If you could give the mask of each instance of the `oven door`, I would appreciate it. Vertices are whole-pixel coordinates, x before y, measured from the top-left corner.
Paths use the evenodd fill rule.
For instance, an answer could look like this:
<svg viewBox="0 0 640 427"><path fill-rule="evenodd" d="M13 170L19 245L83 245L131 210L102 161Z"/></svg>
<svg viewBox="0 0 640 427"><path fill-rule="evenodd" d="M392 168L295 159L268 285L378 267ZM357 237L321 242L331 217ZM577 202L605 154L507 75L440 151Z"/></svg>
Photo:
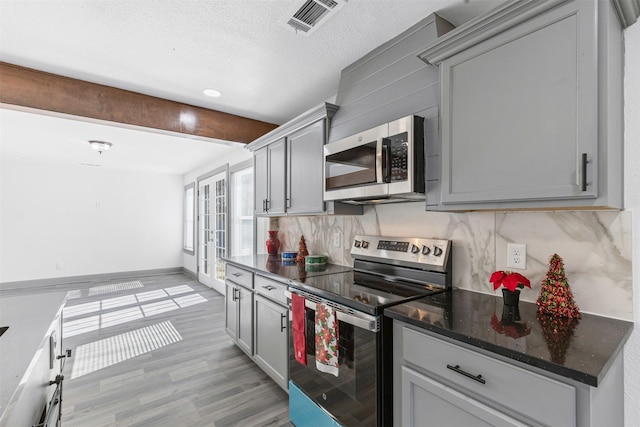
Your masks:
<svg viewBox="0 0 640 427"><path fill-rule="evenodd" d="M329 144L324 145L324 165L325 177L324 200L336 200L369 197L385 196L388 192L388 183L386 167L388 163L386 157L387 152L384 148L384 139L388 132L388 125L386 124Z"/></svg>
<svg viewBox="0 0 640 427"><path fill-rule="evenodd" d="M342 425L349 427L377 426L381 417L380 391L379 387L381 371L378 367L377 355L380 345L379 318L363 313L344 308L301 291L290 289L294 293L306 298L305 307L306 366L295 359L292 327L290 328L289 365L290 380L307 396ZM316 366L315 343L315 314L317 301L336 309L336 317L338 321L338 375L322 372ZM290 413L294 414L297 408L290 408Z"/></svg>

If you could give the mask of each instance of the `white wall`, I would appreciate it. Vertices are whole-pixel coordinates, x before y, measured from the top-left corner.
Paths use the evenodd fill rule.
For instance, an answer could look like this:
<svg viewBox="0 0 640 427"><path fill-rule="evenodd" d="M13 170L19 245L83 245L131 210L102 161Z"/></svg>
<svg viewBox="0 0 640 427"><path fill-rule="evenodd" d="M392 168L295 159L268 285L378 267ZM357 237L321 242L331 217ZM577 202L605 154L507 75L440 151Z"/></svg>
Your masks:
<svg viewBox="0 0 640 427"><path fill-rule="evenodd" d="M1 164L0 231L1 241L0 282L7 282L177 267L181 267L183 181L181 175L166 175L136 172L107 170L96 167L62 165L28 162L4 157Z"/></svg>
<svg viewBox="0 0 640 427"><path fill-rule="evenodd" d="M197 178L210 172L226 164L233 165L252 158L252 153L243 147L238 147L238 148L230 152L227 156L221 157L218 161L207 164L200 167L195 170L188 173L183 176L183 187L191 183L196 183ZM194 273L197 271L197 247L194 256L184 252L182 254L182 266L186 269ZM194 239L194 245L197 245L197 234ZM182 248L182 242L180 246Z"/></svg>
<svg viewBox="0 0 640 427"><path fill-rule="evenodd" d="M625 208L632 212L633 239L632 254L633 276L633 296L634 330L630 339L625 348L625 426L640 426L640 275L640 21L625 30L625 130Z"/></svg>

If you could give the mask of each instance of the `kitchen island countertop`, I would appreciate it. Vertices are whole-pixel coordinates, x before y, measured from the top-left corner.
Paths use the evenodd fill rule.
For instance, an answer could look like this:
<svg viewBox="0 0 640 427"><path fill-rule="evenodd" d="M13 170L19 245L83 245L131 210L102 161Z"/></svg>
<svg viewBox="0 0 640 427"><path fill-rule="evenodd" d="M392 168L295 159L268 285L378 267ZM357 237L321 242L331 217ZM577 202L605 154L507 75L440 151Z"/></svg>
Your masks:
<svg viewBox="0 0 640 427"><path fill-rule="evenodd" d="M497 296L457 289L450 292L446 292L388 308L383 312L387 316L463 343L489 351L591 386L598 386L610 366L621 351L633 328L633 323L625 321L583 313L580 321L573 321L537 315L537 304L521 301L519 305L520 321L515 321L503 315L503 299Z"/></svg>
<svg viewBox="0 0 640 427"><path fill-rule="evenodd" d="M33 369L37 369L33 362L38 354L43 351L49 352L49 335L66 299L67 292L33 294L5 297L0 295L0 326L10 327L0 338L0 413L0 419L3 419L9 406L19 399L25 385L24 379L28 377ZM62 338L58 335L58 342Z"/></svg>

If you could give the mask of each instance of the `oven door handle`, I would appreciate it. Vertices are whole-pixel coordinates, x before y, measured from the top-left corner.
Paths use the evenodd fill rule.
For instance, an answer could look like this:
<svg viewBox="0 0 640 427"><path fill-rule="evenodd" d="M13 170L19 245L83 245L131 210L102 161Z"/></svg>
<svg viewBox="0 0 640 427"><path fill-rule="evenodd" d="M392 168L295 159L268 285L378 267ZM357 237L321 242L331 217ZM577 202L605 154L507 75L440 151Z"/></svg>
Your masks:
<svg viewBox="0 0 640 427"><path fill-rule="evenodd" d="M359 312L355 312L352 314L347 313L334 306L329 306L336 311L337 320L347 323L355 327L373 332L378 332L380 329L379 319L374 316ZM316 303L310 300L305 298L305 306L310 309L316 311ZM284 295L290 300L293 292L287 290Z"/></svg>
<svg viewBox="0 0 640 427"><path fill-rule="evenodd" d="M370 316L365 314L361 314L358 316L349 314L339 310L334 307L330 307L335 310L336 314L337 320L350 324L353 326L373 332L379 332L379 322L374 316ZM315 311L316 309L316 303L309 300L305 300L305 305L306 307Z"/></svg>
<svg viewBox="0 0 640 427"><path fill-rule="evenodd" d="M379 323L377 319L365 319L348 314L340 311L336 311L337 320L350 324L355 327L373 332L379 332Z"/></svg>

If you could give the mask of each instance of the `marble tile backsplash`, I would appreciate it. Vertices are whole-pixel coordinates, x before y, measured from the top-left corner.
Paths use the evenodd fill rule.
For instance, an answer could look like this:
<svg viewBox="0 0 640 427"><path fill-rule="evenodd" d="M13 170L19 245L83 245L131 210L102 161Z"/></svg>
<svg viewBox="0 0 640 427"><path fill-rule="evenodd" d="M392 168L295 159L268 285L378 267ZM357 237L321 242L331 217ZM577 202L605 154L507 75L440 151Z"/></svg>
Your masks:
<svg viewBox="0 0 640 427"><path fill-rule="evenodd" d="M563 258L568 280L580 309L585 312L632 321L631 212L624 211L489 212L446 213L442 212L425 212L423 203L418 202L365 207L363 216L318 216L282 217L270 221L270 228L279 230L281 250L297 250L301 234L305 236L309 253L327 255L333 264L354 265L349 251L351 241L356 234L366 234L399 237L429 237L450 239L453 247L453 287L494 294L489 278L493 271L506 269L507 243L526 243L527 255L526 270L519 271L531 280L532 288L521 292L522 301L535 301L548 268L549 257L555 253ZM341 236L341 244L338 248L332 244L336 232Z"/></svg>

